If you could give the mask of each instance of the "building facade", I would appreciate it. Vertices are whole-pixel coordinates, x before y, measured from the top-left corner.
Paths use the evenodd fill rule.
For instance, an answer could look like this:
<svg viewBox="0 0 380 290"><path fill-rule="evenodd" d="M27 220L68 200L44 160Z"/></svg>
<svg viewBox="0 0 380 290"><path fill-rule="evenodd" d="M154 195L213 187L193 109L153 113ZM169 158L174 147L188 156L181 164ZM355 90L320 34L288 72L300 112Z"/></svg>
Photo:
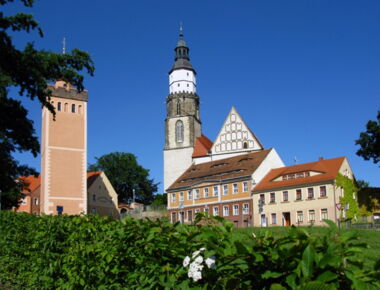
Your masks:
<svg viewBox="0 0 380 290"><path fill-rule="evenodd" d="M55 84L48 87L52 92L51 103L55 108L56 115L55 116L44 106L42 110L42 130L41 153L41 213L50 214L74 214L87 213L87 105L88 95L87 91L79 92L69 84L58 80Z"/></svg>
<svg viewBox="0 0 380 290"><path fill-rule="evenodd" d="M255 184L255 180L261 179L273 166L278 167L284 166L282 161L274 149L267 149L223 159L191 165L168 189L168 210L169 216L172 222L191 223L198 212L207 212L212 216L221 216L234 223L235 227L244 227L253 225L253 213L251 191Z"/></svg>
<svg viewBox="0 0 380 290"><path fill-rule="evenodd" d="M325 160L321 159L315 162L308 163L284 167L271 170L253 190L253 214L254 226L279 226L302 225L324 225L323 219L328 219L338 222L341 213L340 200L344 193L343 189L335 185L336 176L340 173L352 179L353 175L351 168L345 157L331 159Z"/></svg>

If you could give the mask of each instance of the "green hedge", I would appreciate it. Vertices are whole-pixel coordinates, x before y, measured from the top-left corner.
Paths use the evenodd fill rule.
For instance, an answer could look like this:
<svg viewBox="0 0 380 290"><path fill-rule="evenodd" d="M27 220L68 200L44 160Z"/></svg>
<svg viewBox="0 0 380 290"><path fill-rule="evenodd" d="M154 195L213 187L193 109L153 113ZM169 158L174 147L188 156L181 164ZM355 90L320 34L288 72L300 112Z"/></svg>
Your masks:
<svg viewBox="0 0 380 290"><path fill-rule="evenodd" d="M379 262L372 271L364 270L360 254L365 245L358 243L356 237L349 232L340 233L331 221L329 234L319 235L310 235L306 228L292 228L286 237L275 239L268 231L259 236L237 234L232 225L221 218L211 218L198 215L193 226L184 226L177 223L173 225L166 221L136 220L128 217L120 221L116 221L96 216L36 216L22 213L0 212L0 285L14 289L123 289L171 288L222 289L242 289L246 288L265 289L376 289L380 287Z"/></svg>

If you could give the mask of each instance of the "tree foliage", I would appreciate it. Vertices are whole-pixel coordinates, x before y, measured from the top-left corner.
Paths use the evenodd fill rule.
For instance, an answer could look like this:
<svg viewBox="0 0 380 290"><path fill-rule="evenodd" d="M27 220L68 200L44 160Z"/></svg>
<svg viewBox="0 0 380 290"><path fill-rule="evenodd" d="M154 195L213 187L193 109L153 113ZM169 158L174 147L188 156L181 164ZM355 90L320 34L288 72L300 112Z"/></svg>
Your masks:
<svg viewBox="0 0 380 290"><path fill-rule="evenodd" d="M380 161L380 112L378 110L377 121L373 121L371 120L367 123L365 132L361 132L359 139L356 140L356 145L360 145L361 148L356 152L357 155L362 157L366 160L372 159L375 164Z"/></svg>
<svg viewBox="0 0 380 290"><path fill-rule="evenodd" d="M117 193L119 198L119 202L126 202L133 197L133 191L135 191L135 197L137 201L147 204L151 202L153 198L153 194L157 191L158 183L154 183L154 180L149 178L149 170L144 168L138 164L136 156L130 153L118 152L114 152L101 156L100 158L96 158L96 163L89 166L89 171L104 171Z"/></svg>
<svg viewBox="0 0 380 290"><path fill-rule="evenodd" d="M346 214L345 218L350 219L357 218L360 214L359 210L358 199L357 194L358 190L353 180L339 173L337 176L336 181L336 185L344 189L344 194L340 199L340 203L342 204L341 213L341 219L342 217L342 212L344 209Z"/></svg>
<svg viewBox="0 0 380 290"><path fill-rule="evenodd" d="M12 153L17 152L30 152L36 157L39 151L39 143L33 125L33 121L27 118L27 111L19 100L14 99L8 92L11 87L16 88L19 95L32 99L36 99L54 114L54 109L50 102L51 91L46 88L48 84L57 80L61 80L70 83L80 91L84 89L82 70L92 76L94 71L94 66L89 54L78 49L74 49L71 53L61 54L48 51L35 49L33 43L27 43L23 49L16 48L11 36L15 36L17 32L28 32L37 31L39 36L43 37L42 29L32 15L23 13L7 16L0 10L0 131L0 189L3 193L2 198L10 197L12 192L18 192L18 187L15 181L18 176L36 174L35 170L24 165L20 165L18 161L13 158ZM13 196L11 199L3 200L2 204L9 206L16 205L11 200L19 200ZM29 7L33 6L35 0L19 0L24 6ZM11 0L0 0L2 6L15 1Z"/></svg>

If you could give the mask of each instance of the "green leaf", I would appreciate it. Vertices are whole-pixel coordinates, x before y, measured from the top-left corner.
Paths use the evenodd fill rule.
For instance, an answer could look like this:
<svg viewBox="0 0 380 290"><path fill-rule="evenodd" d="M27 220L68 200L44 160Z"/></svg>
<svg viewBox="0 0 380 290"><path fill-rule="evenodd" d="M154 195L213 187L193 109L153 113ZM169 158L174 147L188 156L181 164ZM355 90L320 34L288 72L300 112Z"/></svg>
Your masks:
<svg viewBox="0 0 380 290"><path fill-rule="evenodd" d="M277 278L283 275L283 273L275 272L273 272L269 270L267 270L263 275L262 273L262 278L264 279L273 278Z"/></svg>
<svg viewBox="0 0 380 290"><path fill-rule="evenodd" d="M318 276L316 280L320 281L321 282L329 282L334 280L338 278L338 275L330 271L326 271L324 272Z"/></svg>
<svg viewBox="0 0 380 290"><path fill-rule="evenodd" d="M324 219L323 222L324 222L328 225L331 230L337 231L338 229L337 225L336 224L336 223L331 220L327 219Z"/></svg>
<svg viewBox="0 0 380 290"><path fill-rule="evenodd" d="M277 284L272 284L270 288L270 290L285 290L287 289L280 284L276 283Z"/></svg>
<svg viewBox="0 0 380 290"><path fill-rule="evenodd" d="M314 250L309 244L304 251L302 256L301 267L303 275L307 278L311 277L313 272L313 266L315 254L315 252Z"/></svg>
<svg viewBox="0 0 380 290"><path fill-rule="evenodd" d="M311 281L313 282L309 282L302 285L301 286L299 289L302 290L335 290L336 288L334 285L326 284L322 282L318 281Z"/></svg>

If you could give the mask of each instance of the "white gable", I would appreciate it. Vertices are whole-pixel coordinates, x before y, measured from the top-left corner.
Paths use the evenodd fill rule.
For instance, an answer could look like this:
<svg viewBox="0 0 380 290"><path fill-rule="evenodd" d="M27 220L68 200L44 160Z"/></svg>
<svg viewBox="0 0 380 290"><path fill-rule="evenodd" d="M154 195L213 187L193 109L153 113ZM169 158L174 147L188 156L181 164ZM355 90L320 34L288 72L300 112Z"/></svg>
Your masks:
<svg viewBox="0 0 380 290"><path fill-rule="evenodd" d="M248 127L233 106L225 121L211 149L212 154L230 154L234 153L254 151L263 149L262 145L256 137Z"/></svg>

